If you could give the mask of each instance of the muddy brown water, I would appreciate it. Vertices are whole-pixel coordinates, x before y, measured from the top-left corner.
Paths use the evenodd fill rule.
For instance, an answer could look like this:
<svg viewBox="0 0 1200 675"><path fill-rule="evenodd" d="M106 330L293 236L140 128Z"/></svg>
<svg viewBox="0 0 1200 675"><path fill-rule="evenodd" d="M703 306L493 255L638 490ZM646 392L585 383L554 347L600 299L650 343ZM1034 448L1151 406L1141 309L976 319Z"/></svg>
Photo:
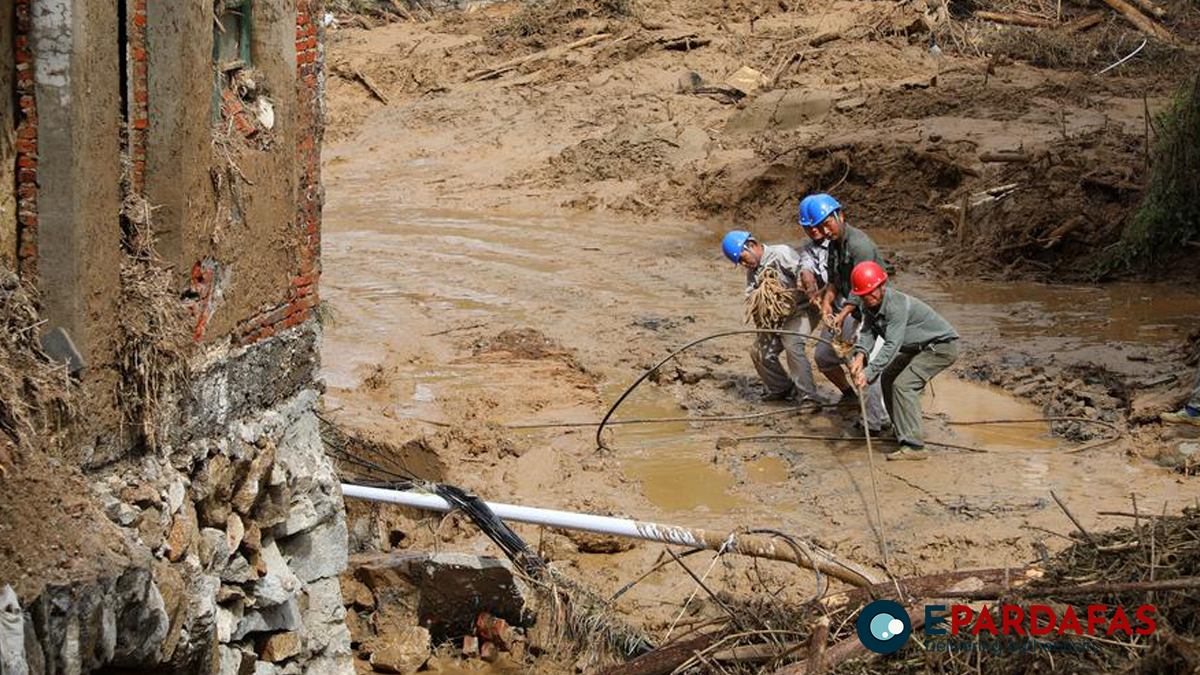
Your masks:
<svg viewBox="0 0 1200 675"><path fill-rule="evenodd" d="M397 417L440 417L443 403L470 391L489 394L501 402L494 411L498 423L594 420L600 414L594 404L552 406L534 419L511 418L503 400L537 384L505 381L504 369L460 356L472 338L492 336L505 328L532 326L574 351L599 379L600 398L606 405L639 371L639 365L692 338L740 325L742 274L719 258L711 229L687 223L632 224L613 219L552 214L476 213L405 208L401 196L379 192L369 176L334 183L326 213L323 291L334 312L326 333L323 370L335 406L339 390L355 389L377 364L391 363L390 377L407 383L381 407ZM1084 514L1127 505L1131 492L1148 508L1183 504L1194 496L1174 475L1147 462L1108 449L1069 455L1043 422L999 427L931 427L932 439L985 447L988 453L943 452L923 463L878 463L877 478L886 521L902 552L957 565L1019 561L997 560L988 547L1032 536L1030 526L1069 530L1047 495L1052 488ZM701 427L684 423L618 427L615 445L630 514L683 525L771 527L818 537L828 545L874 558L868 522L870 477L865 450L860 444L798 441L742 444L718 451L719 438L767 433L846 434L849 421L823 413L810 418L784 420L768 430L747 422ZM1084 358L1094 354L1120 362L1122 346L1170 339L1200 318L1196 301L1164 288L1124 285L1095 288L938 281L902 269L895 282L930 301L953 321L967 340L1000 340ZM1000 390L943 375L926 395L926 413L961 420L1040 417L1039 409ZM689 415L679 404L679 389L644 385L621 410L617 418ZM744 340L715 348L726 364L715 372L753 375ZM519 431L534 441L590 445L590 431ZM725 411L756 412L760 405L715 388L718 408ZM390 359L394 353L411 354L415 345L429 345L433 361L455 352L461 357L430 365L430 358ZM552 494L526 496L528 506L551 506L570 490L569 482ZM422 326L465 330L437 337L412 332L417 316ZM648 317L668 327L654 332L640 328Z"/></svg>

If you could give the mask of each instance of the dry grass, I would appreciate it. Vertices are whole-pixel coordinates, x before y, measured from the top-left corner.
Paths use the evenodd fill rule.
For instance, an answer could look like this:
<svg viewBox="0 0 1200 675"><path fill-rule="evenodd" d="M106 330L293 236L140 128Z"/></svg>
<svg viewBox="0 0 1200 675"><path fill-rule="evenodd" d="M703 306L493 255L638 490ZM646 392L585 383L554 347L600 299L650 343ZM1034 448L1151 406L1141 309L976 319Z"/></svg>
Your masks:
<svg viewBox="0 0 1200 675"><path fill-rule="evenodd" d="M154 251L154 236L151 224L153 209L144 197L129 190L126 180L122 216L126 225L124 242L125 258L121 264L120 337L117 343L117 362L121 377L119 393L123 423L132 426L146 446L156 449L167 430L177 385L185 366L183 345L187 344L187 315L174 288L173 273Z"/></svg>
<svg viewBox="0 0 1200 675"><path fill-rule="evenodd" d="M0 268L0 432L0 472L6 466L19 461L24 451L46 447L59 438L76 411L72 396L74 387L65 365L53 363L42 350L39 341L39 328L44 322L40 319L36 291L8 269Z"/></svg>

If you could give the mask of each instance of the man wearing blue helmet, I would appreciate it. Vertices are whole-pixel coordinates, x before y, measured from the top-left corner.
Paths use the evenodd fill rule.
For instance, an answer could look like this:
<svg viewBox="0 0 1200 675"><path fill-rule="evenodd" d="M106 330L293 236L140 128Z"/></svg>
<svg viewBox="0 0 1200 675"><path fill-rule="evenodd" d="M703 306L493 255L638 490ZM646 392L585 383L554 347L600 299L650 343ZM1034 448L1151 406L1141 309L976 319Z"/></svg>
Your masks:
<svg viewBox="0 0 1200 675"><path fill-rule="evenodd" d="M841 342L854 343L860 321L854 314L862 301L851 293L851 272L857 264L868 261L883 265L882 256L874 243L866 233L847 224L840 203L829 194L813 194L804 198L799 205L799 223L806 231L816 229L829 244L828 265L828 282L819 301L821 315L827 325L821 336L830 340L836 335ZM844 360L831 346L823 343L817 346L814 355L818 368L842 393L842 404L857 404L857 396L841 367ZM867 409L868 423L873 431L881 430L890 423L883 403L880 385L876 382L867 388Z"/></svg>
<svg viewBox="0 0 1200 675"><path fill-rule="evenodd" d="M747 231L732 231L727 234L722 243L722 250L728 259L747 268L746 296L750 294L761 282L768 270L773 271L783 286L795 294L794 312L780 325L779 329L808 335L821 321L817 311L818 287L813 279L822 272L818 267L824 261L806 249L803 257L788 245L763 245ZM763 400L774 401L796 397L798 401L819 400L810 364L806 356L804 339L794 335L759 334L750 357L766 389ZM786 354L787 366L785 371L780 358L781 353Z"/></svg>

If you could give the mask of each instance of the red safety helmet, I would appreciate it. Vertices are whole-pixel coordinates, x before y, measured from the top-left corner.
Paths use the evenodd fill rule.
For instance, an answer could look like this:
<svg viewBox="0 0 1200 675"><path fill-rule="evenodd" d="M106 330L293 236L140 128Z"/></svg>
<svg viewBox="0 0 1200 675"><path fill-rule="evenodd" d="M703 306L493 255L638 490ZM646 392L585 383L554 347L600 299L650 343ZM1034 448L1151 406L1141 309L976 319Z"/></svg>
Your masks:
<svg viewBox="0 0 1200 675"><path fill-rule="evenodd" d="M860 296L868 294L887 281L888 275L880 265L871 261L867 261L857 264L852 271L851 276L852 294Z"/></svg>

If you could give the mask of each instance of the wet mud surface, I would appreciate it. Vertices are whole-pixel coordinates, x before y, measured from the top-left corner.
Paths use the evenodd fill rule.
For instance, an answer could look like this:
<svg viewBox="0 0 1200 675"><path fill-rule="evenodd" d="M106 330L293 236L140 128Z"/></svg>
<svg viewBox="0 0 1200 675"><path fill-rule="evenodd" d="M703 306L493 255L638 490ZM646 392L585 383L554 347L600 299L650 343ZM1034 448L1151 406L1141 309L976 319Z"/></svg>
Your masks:
<svg viewBox="0 0 1200 675"><path fill-rule="evenodd" d="M504 426L594 422L641 371L693 338L741 326L743 275L718 255L719 235L744 223L766 241L797 243L792 211L801 192L836 185L897 270L893 283L941 310L964 337L964 354L956 366L935 380L924 402L931 439L987 452L938 451L926 462L875 462L884 526L898 574L1023 564L1066 544L1071 525L1049 496L1052 489L1088 527L1107 527L1097 511L1126 509L1133 494L1143 510L1171 512L1195 500L1196 481L1153 460L1190 435L1144 423L1172 405L1193 377L1179 347L1200 318L1194 284L1046 285L1005 262L989 268L1003 282L953 273L965 260L946 244L948 223L927 206L1011 178L1007 168L983 167L983 182L964 182L976 152L1058 144L1061 136L1109 130L1117 139L1091 146L1074 163L1109 162L1114 147L1135 148L1144 106L1111 81L1092 81L1083 95L1078 75L1009 63L982 86L987 63L969 58L933 63L923 39L870 36L888 12L880 3L830 3L823 12L752 20L746 6L731 9L722 36L709 9L694 6L678 20L715 37L713 48L681 53L657 47L658 31L643 28L616 44L569 52L490 81L464 81L477 68L628 24L604 15L571 19L572 35L542 35L545 43L499 42L488 27L511 26L511 4L435 21L343 30L331 42L331 60L363 67L394 100L383 107L352 80L330 79L331 144L326 148L322 294L328 308L322 355L328 413L340 424L398 445L417 442L437 457L435 476L492 500L726 530L759 527L810 537L839 556L879 570L880 556L867 451L861 443L806 440L728 442L729 438L768 434L850 436L854 418L836 410L725 423L614 426L607 432L609 451L597 451L593 427L515 429ZM767 411L749 357L749 336L704 344L637 390L614 419L735 415ZM692 69L716 81L736 70L743 55L762 68L778 56L752 36L828 30L848 36L781 77L782 89L818 92L825 103L787 102L764 116L763 97L735 106L675 91L679 75ZM661 546L642 543L603 554L562 534L519 525L515 531L568 573L610 594L661 557ZM655 573L621 598L618 607L653 628L669 625L694 584L676 571ZM397 514L392 546L495 552L468 523ZM743 589L790 578L798 596L812 591L785 565L724 558L711 569L714 584ZM1070 241L1064 260L1097 243L1139 193L1121 189L1095 208L1100 226ZM1070 421L960 427L959 421L1085 417L1113 425L1120 439L1079 453L1072 450L1113 435L1108 426ZM1162 106L1171 87L1155 80L1145 105ZM788 149L816 142L820 153L782 162Z"/></svg>

